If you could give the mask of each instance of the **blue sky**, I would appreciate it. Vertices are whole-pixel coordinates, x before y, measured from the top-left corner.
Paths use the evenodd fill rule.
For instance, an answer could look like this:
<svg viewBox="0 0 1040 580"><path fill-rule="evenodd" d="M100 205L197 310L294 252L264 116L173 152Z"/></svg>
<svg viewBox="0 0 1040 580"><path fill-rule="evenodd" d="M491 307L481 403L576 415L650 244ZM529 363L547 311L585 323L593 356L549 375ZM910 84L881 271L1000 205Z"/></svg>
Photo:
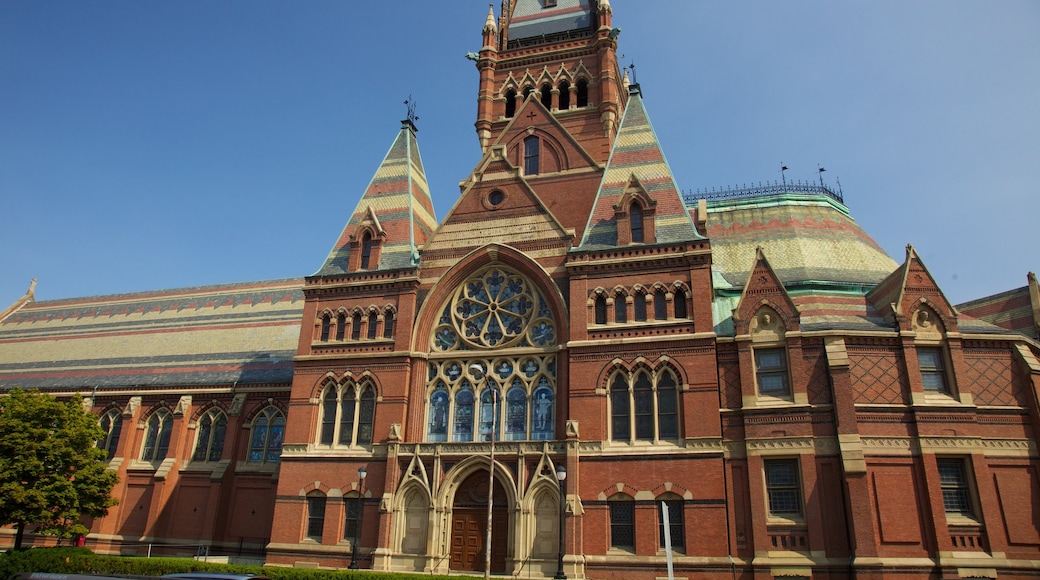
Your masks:
<svg viewBox="0 0 1040 580"><path fill-rule="evenodd" d="M311 275L319 268L395 136L409 95L418 102L419 142L439 219L449 210L480 154L474 130L477 72L463 54L479 49L486 1L306 2L257 1L185 2L2 0L0 15L0 309L16 300L37 276L37 300ZM819 163L829 186L839 179L852 215L899 263L912 242L951 301L959 302L1024 285L1027 271L1040 271L1038 224L1040 200L1040 2L963 0L767 1L612 0L624 64L634 63L651 119L682 190L778 181L781 162L788 166L787 179L815 180Z"/></svg>

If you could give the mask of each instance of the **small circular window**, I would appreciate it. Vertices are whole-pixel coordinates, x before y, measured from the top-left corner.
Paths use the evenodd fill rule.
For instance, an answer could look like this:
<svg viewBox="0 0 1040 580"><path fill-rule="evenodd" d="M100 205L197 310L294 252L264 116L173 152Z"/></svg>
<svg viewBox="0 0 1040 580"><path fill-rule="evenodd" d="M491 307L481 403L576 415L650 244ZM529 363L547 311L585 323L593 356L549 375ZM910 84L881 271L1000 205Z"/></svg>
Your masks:
<svg viewBox="0 0 1040 580"><path fill-rule="evenodd" d="M489 204L492 206L498 206L504 202L505 196L503 192L497 190L493 191L489 194L487 199Z"/></svg>

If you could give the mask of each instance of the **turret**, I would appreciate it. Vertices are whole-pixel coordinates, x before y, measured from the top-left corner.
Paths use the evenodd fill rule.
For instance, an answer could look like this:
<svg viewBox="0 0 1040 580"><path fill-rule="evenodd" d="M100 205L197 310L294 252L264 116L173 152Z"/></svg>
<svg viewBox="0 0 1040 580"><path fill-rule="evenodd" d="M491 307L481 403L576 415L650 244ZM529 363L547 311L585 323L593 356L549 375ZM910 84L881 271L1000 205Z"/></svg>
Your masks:
<svg viewBox="0 0 1040 580"><path fill-rule="evenodd" d="M480 75L478 93L478 108L477 121L475 125L482 152L486 150L490 141L494 110L494 75L497 55L498 33L493 8L493 4L489 4L489 9L482 32L483 36L483 44L476 63Z"/></svg>

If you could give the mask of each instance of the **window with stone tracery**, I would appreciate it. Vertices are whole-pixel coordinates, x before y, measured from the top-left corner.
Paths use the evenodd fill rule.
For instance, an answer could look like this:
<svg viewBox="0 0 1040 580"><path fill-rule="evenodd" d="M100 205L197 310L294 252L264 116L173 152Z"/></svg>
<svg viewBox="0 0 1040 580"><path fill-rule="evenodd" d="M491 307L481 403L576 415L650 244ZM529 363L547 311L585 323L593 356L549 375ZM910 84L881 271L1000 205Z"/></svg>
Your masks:
<svg viewBox="0 0 1040 580"><path fill-rule="evenodd" d="M610 380L609 397L611 424L611 440L620 443L632 443L639 441L677 440L679 436L678 395L678 383L675 372L669 366L656 371L643 368L630 373L619 371Z"/></svg>
<svg viewBox="0 0 1040 580"><path fill-rule="evenodd" d="M432 442L451 441L458 442L490 440L493 431L495 440L546 440L554 437L556 413L556 358L553 352L557 341L555 320L544 297L529 280L514 270L501 266L491 266L473 275L459 287L445 305L431 339L431 359L428 364L427 393L427 440Z"/></svg>

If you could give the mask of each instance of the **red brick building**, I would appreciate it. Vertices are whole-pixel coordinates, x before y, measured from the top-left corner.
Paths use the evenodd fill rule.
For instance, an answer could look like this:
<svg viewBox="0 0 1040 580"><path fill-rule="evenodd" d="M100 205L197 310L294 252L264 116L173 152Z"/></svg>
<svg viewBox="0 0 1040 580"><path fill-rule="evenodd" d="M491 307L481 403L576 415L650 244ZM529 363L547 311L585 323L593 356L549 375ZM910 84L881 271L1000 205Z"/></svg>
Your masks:
<svg viewBox="0 0 1040 580"><path fill-rule="evenodd" d="M676 576L688 578L893 578L1032 577L1040 571L1040 486L1037 442L1040 348L1034 327L1001 324L999 301L978 300L979 313L950 304L911 246L897 264L854 222L840 194L821 186L777 186L725 192L708 199L683 199L657 139L639 89L620 71L611 3L606 0L514 0L488 13L480 52L471 56L479 73L476 132L483 150L449 214L435 219L413 123L406 119L320 270L301 279L44 302L25 297L0 315L0 384L83 394L104 425L121 503L94 525L89 545L118 552L154 540L233 553L236 546L265 545L268 564L344 568L352 561L376 570L483 571L489 510L492 572L539 579L557 574L561 528L563 570L568 578L652 578L664 576L668 543ZM1035 276L1026 295L1037 313Z"/></svg>

